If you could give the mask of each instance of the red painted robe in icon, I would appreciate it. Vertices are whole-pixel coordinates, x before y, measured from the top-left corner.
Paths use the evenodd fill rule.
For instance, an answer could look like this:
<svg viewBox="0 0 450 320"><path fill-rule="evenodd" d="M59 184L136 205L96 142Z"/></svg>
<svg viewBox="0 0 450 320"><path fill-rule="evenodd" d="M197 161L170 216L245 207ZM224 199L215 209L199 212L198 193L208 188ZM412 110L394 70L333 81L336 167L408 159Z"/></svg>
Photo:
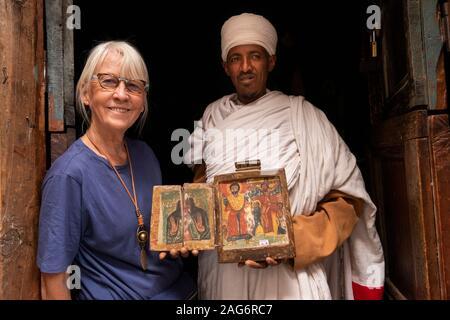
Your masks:
<svg viewBox="0 0 450 320"><path fill-rule="evenodd" d="M262 194L256 198L261 202L261 222L264 232L265 233L274 232L272 214L276 214L278 211L278 205L277 205L279 200L277 196L269 195L267 192Z"/></svg>
<svg viewBox="0 0 450 320"><path fill-rule="evenodd" d="M243 235L248 235L247 228L245 217L245 210L244 212L245 199L244 194L240 194L236 195L231 194L226 197L226 206L228 209L227 238L228 241L231 241L243 238Z"/></svg>

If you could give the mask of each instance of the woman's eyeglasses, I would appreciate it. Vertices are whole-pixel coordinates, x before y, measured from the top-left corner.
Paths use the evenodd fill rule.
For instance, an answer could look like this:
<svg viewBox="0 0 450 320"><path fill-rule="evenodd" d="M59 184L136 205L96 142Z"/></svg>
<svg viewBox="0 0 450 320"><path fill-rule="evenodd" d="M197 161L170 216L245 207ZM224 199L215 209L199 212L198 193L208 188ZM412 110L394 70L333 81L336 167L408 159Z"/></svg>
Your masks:
<svg viewBox="0 0 450 320"><path fill-rule="evenodd" d="M131 80L126 78L120 77L111 74L101 73L96 74L98 75L93 75L91 79L97 79L101 87L107 90L115 90L119 86L121 81L123 81L128 92L132 94L141 94L149 90L149 85L143 80Z"/></svg>

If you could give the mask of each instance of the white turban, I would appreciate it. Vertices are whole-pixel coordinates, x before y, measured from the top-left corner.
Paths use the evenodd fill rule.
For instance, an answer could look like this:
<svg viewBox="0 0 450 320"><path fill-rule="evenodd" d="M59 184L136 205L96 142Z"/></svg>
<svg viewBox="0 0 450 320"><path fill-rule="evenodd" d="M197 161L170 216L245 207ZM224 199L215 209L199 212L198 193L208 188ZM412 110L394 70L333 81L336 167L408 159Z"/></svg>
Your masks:
<svg viewBox="0 0 450 320"><path fill-rule="evenodd" d="M248 13L242 13L244 14L230 17L223 25L221 31L221 38L222 60L226 61L229 50L236 46L254 44L259 45L266 49L269 55L275 55L277 42L277 33L274 27L267 19L262 16Z"/></svg>

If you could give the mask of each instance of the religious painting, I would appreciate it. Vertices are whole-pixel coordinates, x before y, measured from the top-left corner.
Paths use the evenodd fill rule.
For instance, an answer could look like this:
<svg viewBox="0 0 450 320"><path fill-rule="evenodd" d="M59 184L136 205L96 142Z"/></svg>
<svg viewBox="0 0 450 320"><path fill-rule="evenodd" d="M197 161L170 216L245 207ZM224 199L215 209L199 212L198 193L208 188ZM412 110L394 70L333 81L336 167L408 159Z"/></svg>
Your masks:
<svg viewBox="0 0 450 320"><path fill-rule="evenodd" d="M275 259L289 258L294 257L295 253L288 192L284 169L270 171L246 170L246 166L240 167L237 163L235 173L215 176L213 184L199 183L185 184L181 186L154 186L150 238L150 250L157 251L166 251L185 247L189 250L204 250L217 249L219 262L224 263L238 262L246 260L262 261L269 256Z"/></svg>
<svg viewBox="0 0 450 320"><path fill-rule="evenodd" d="M152 214L151 218L150 239L150 250L161 251L169 250L173 248L181 248L183 243L183 227L182 222L181 193L181 186L156 186L153 191Z"/></svg>
<svg viewBox="0 0 450 320"><path fill-rule="evenodd" d="M150 241L150 249L154 251L167 251L171 249L180 249L184 246L190 250L196 249L201 250L214 248L215 233L214 222L214 193L212 187L207 184L185 184L183 187L179 186L155 186L153 192L153 199L151 220Z"/></svg>
<svg viewBox="0 0 450 320"><path fill-rule="evenodd" d="M237 262L249 259L257 261L264 260L268 256L278 259L293 257L295 252L292 231L289 200L284 169L271 172L252 171L248 172L237 172L232 174L216 176L215 180L218 210L216 214L217 218L218 238L219 262Z"/></svg>
<svg viewBox="0 0 450 320"><path fill-rule="evenodd" d="M215 204L213 188L209 185L205 184L185 184L184 189L184 208L185 212L184 221L184 226L185 230L184 237L184 245L188 250L197 249L210 249L214 248L215 242L215 225L214 208Z"/></svg>

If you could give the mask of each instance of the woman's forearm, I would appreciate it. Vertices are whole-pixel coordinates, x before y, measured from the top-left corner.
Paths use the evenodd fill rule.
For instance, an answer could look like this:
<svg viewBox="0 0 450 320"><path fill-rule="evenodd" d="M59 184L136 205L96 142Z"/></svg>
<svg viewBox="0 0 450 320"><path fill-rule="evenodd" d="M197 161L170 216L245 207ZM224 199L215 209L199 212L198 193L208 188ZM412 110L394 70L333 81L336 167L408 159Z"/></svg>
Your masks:
<svg viewBox="0 0 450 320"><path fill-rule="evenodd" d="M68 277L67 273L63 272L64 273L58 273L54 274L44 273L41 274L42 284L42 300L71 300L71 296L70 291L67 286L67 277Z"/></svg>

